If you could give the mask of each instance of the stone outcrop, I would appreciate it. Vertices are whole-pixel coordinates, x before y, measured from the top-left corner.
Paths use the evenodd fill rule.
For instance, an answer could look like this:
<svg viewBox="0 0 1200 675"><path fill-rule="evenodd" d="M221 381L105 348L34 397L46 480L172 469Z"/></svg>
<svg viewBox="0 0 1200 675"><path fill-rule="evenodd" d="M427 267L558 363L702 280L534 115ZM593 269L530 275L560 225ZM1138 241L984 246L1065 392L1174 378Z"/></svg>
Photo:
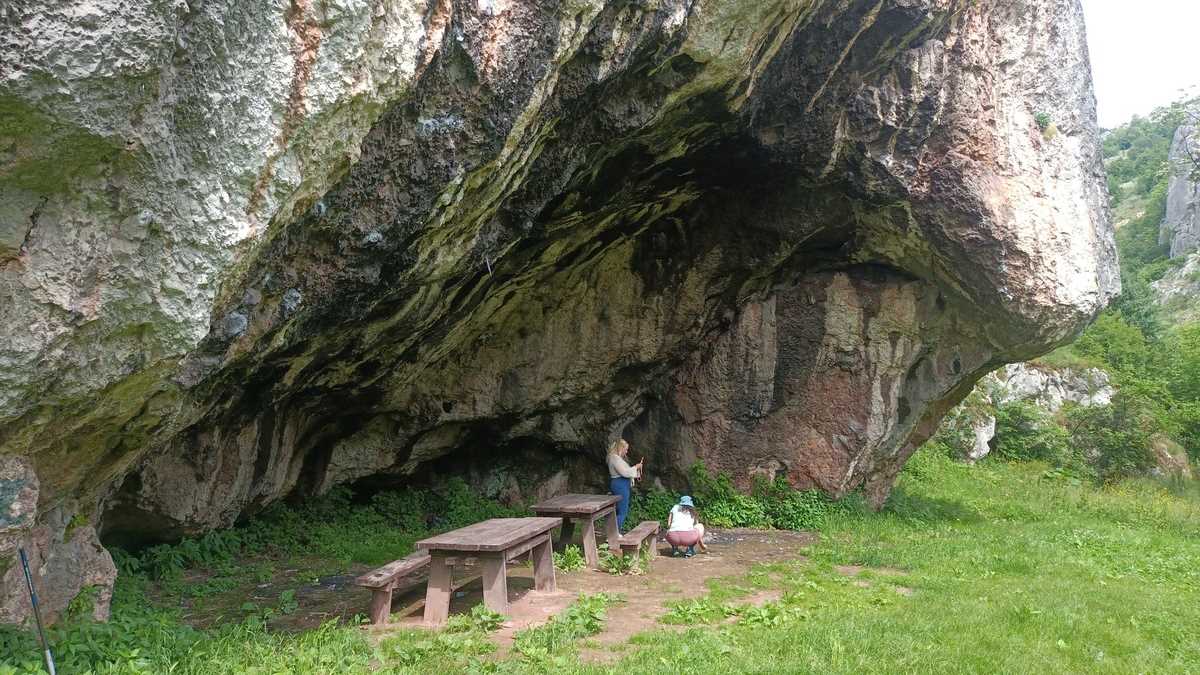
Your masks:
<svg viewBox="0 0 1200 675"><path fill-rule="evenodd" d="M978 382L973 392L943 420L943 424L951 427L949 437L959 439L964 447L956 448L968 462L976 462L991 453L990 443L996 431L995 407L1016 401L1023 401L1035 405L1049 415L1056 414L1067 402L1086 407L1109 405L1117 393L1107 373L1099 368L1056 368L1037 363L1012 363L990 373Z"/></svg>
<svg viewBox="0 0 1200 675"><path fill-rule="evenodd" d="M1184 124L1176 130L1168 156L1168 165L1171 172L1169 180L1165 214L1159 235L1160 244L1169 245L1171 258L1182 257L1200 247L1200 182L1196 178L1197 167L1196 163L1200 158L1200 143L1195 126Z"/></svg>
<svg viewBox="0 0 1200 675"><path fill-rule="evenodd" d="M97 522L106 536L165 538L222 526L285 495L304 496L353 480L398 480L461 455L564 457L545 474L568 476L625 428L657 479L674 483L694 458L731 472L740 481L771 473L839 495L861 487L879 504L904 461L981 375L1006 362L1030 358L1074 336L1118 290L1082 21L1078 0L848 0L651 0L633 3L592 0L184 2L100 0L88 3L14 3L0 9L0 320L0 450L33 470L19 498L38 507L0 538L36 547L43 559L87 558ZM18 593L5 576L0 598Z"/></svg>
<svg viewBox="0 0 1200 675"><path fill-rule="evenodd" d="M1104 370L1097 368L1056 368L1034 363L1017 363L1008 365L988 377L995 383L990 388L987 382L982 383L989 391L993 402L997 404L1015 400L1030 401L1051 414L1058 412L1066 402L1084 406L1109 405L1116 393L1109 376Z"/></svg>
<svg viewBox="0 0 1200 675"><path fill-rule="evenodd" d="M1160 244L1169 245L1171 258L1182 258L1178 265L1170 269L1159 279L1153 282L1154 298L1171 324L1181 325L1200 319L1200 304L1196 299L1200 294L1200 251L1196 250L1200 243L1200 182L1197 178L1197 161L1200 161L1200 143L1195 125L1183 125L1177 129L1172 143L1168 162L1171 172L1169 180L1165 216L1159 233Z"/></svg>

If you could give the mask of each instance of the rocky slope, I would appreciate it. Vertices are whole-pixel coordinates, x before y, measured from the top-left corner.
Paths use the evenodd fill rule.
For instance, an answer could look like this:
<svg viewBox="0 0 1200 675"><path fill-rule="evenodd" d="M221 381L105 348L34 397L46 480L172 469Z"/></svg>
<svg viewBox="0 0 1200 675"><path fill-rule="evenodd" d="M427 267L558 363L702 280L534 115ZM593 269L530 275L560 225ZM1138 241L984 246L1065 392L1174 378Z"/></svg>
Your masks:
<svg viewBox="0 0 1200 675"><path fill-rule="evenodd" d="M82 586L109 584L113 567L95 536L169 537L221 526L282 496L315 494L337 483L500 462L537 455L539 466L597 461L607 440L624 429L657 478L672 483L697 458L742 480L772 472L837 495L860 487L880 503L906 458L982 374L1003 363L1032 357L1072 337L1118 290L1082 21L1078 0L676 0L280 1L259 3L100 0L86 3L14 3L0 11L0 427L0 558L29 545L56 611ZM0 567L0 621L23 616L19 570Z"/></svg>

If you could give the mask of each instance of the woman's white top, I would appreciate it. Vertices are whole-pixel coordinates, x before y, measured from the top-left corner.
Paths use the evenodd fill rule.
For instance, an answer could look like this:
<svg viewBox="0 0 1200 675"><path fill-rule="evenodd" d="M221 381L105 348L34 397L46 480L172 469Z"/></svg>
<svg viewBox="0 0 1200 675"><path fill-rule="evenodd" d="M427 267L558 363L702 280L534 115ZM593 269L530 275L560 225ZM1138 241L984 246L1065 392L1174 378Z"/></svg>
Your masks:
<svg viewBox="0 0 1200 675"><path fill-rule="evenodd" d="M691 531L695 529L696 525L696 521L691 514L683 509L682 505L676 504L671 511L671 523L668 531Z"/></svg>
<svg viewBox="0 0 1200 675"><path fill-rule="evenodd" d="M616 453L609 453L607 459L608 466L610 473L610 478L623 477L632 479L637 478L637 470L630 466L626 460Z"/></svg>

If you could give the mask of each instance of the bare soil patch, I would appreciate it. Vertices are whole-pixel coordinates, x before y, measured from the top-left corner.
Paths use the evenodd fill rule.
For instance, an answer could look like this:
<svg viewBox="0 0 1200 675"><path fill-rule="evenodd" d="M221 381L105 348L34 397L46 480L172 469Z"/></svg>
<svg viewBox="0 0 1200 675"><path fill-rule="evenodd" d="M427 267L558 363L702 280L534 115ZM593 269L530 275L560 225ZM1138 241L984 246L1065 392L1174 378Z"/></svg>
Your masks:
<svg viewBox="0 0 1200 675"><path fill-rule="evenodd" d="M712 531L708 537L709 553L686 558L671 556L668 544L659 541L657 555L646 574L618 576L590 569L570 573L556 572L558 591L548 594L533 590L532 568L520 562L509 566L509 620L493 635L498 648L494 658L502 658L510 651L515 632L547 622L581 594L603 592L620 594L624 601L610 607L604 631L585 642L580 654L588 660L608 660L616 657L630 637L651 629L686 629L657 622L670 602L703 596L708 590L704 582L712 578L744 576L756 564L803 559L802 549L816 541L815 535L791 531L731 529ZM248 612L241 607L249 602L261 608L281 607L280 595L293 590L294 605L276 614L270 623L276 630L297 631L315 628L334 617L347 621L367 611L371 593L354 585L354 578L369 568L357 564L342 574L317 576L312 572L328 561L274 561L270 580L259 583L247 582L209 597L181 601L187 622L197 627L210 627L223 621L238 620ZM415 585L394 594L392 621L386 626L364 628L377 640L396 630L423 627L424 577L414 577ZM483 600L479 570L467 567L453 571L456 590L450 602L450 614L467 613ZM779 598L779 591L765 590L751 593L737 602L760 605ZM185 584L203 584L210 575L199 571L188 575Z"/></svg>

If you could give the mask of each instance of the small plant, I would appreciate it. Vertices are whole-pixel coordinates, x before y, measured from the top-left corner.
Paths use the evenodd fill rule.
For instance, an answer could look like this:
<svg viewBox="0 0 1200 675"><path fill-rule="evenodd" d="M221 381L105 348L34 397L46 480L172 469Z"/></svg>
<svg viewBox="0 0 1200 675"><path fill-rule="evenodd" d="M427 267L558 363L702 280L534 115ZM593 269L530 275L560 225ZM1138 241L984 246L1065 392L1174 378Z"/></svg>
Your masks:
<svg viewBox="0 0 1200 675"><path fill-rule="evenodd" d="M617 596L605 593L582 595L561 614L554 617L546 624L518 632L514 637L514 651L529 660L538 660L546 658L578 639L596 634L602 629L606 617L605 608L618 600Z"/></svg>
<svg viewBox="0 0 1200 675"><path fill-rule="evenodd" d="M587 564L580 548L574 544L566 547L562 553L555 552L553 555L554 565L556 569L565 572L572 572L584 569Z"/></svg>
<svg viewBox="0 0 1200 675"><path fill-rule="evenodd" d="M762 606L748 606L740 609L740 615L739 624L763 627L775 627L793 620L806 617L805 612L799 608L790 606L780 603L768 603Z"/></svg>
<svg viewBox="0 0 1200 675"><path fill-rule="evenodd" d="M289 615L295 612L299 606L295 596L295 590L284 590L280 595L279 610L280 614Z"/></svg>
<svg viewBox="0 0 1200 675"><path fill-rule="evenodd" d="M716 622L737 614L738 610L730 604L718 602L710 597L705 597L675 602L670 605L670 610L659 619L662 623L682 625L707 624Z"/></svg>
<svg viewBox="0 0 1200 675"><path fill-rule="evenodd" d="M499 629L505 621L505 616L488 608L482 604L477 604L467 615L456 615L449 618L445 629L447 632L458 633L474 630L489 633Z"/></svg>
<svg viewBox="0 0 1200 675"><path fill-rule="evenodd" d="M651 557L650 551L643 551L636 555L622 555L610 551L606 542L600 546L600 569L610 574L617 575L638 575L645 574L649 569Z"/></svg>
<svg viewBox="0 0 1200 675"><path fill-rule="evenodd" d="M1034 116L1034 120L1039 129L1044 132L1053 124L1051 116L1047 113L1043 112L1037 112Z"/></svg>

